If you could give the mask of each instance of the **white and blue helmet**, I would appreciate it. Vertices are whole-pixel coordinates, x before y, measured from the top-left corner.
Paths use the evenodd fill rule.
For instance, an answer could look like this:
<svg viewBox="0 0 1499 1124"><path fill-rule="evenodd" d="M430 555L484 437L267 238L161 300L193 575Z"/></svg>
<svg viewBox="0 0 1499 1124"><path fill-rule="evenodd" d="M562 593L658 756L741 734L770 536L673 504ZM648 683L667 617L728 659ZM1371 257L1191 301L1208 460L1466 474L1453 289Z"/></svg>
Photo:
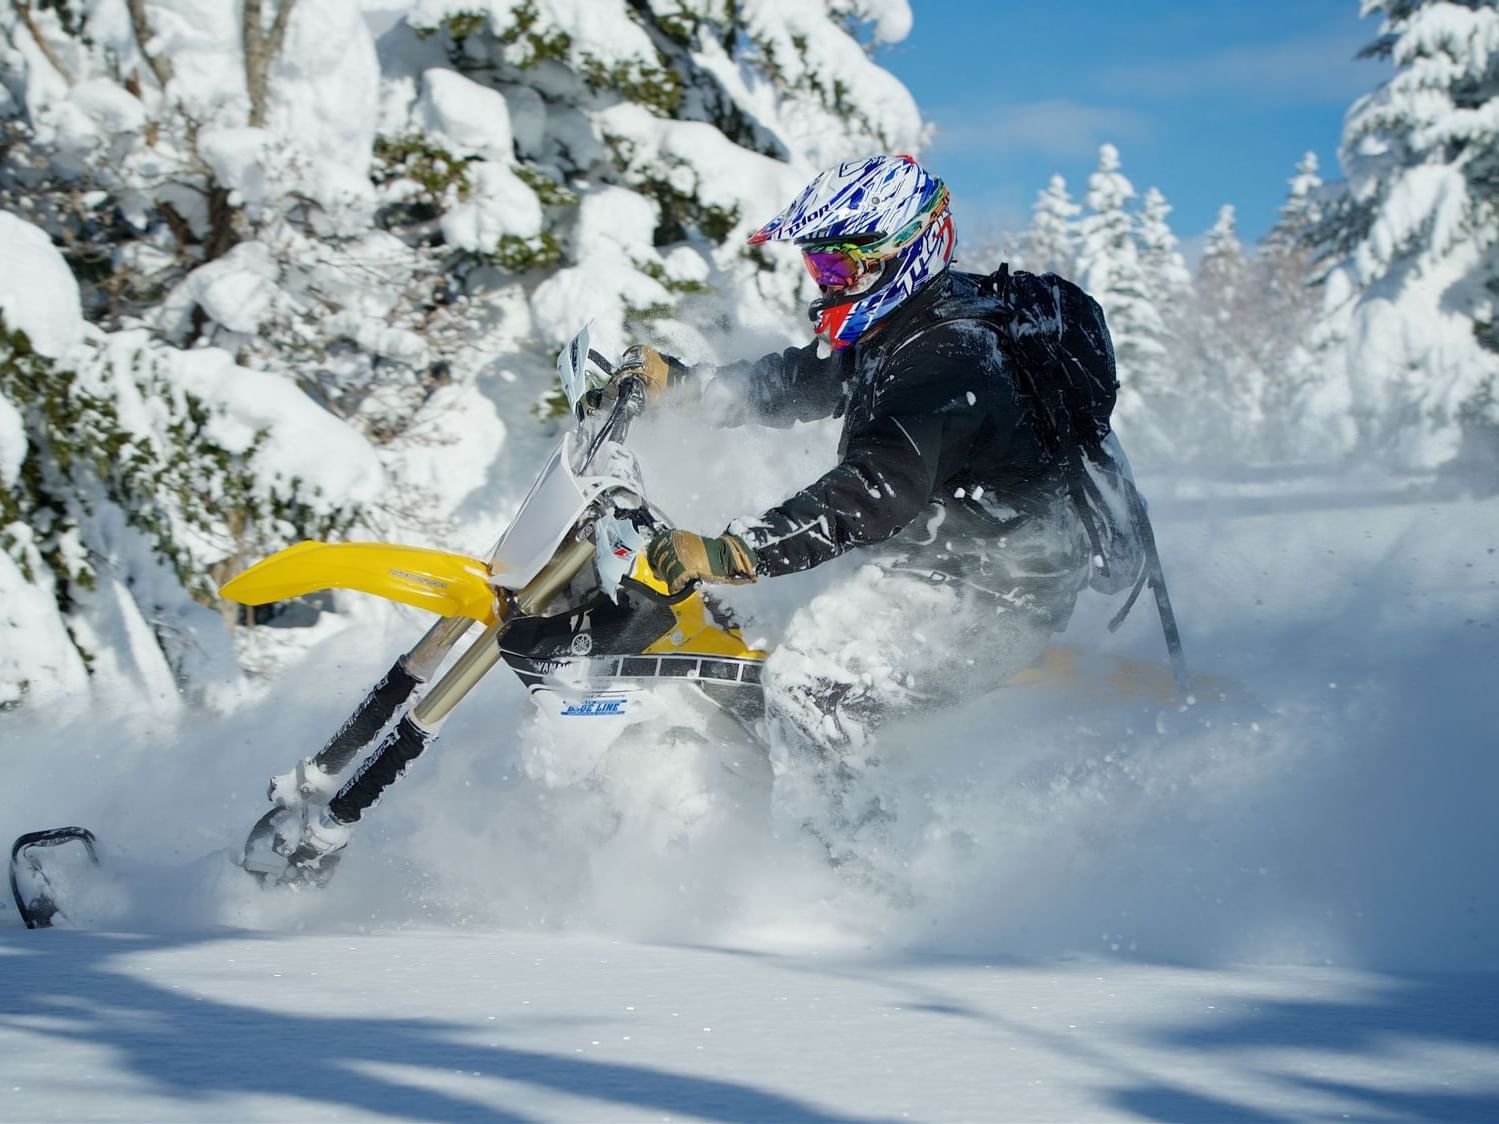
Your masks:
<svg viewBox="0 0 1499 1124"><path fill-rule="evenodd" d="M822 173L805 188L791 205L750 237L750 244L791 240L802 248L808 268L822 289L822 296L808 307L817 332L838 349L851 344L947 267L955 247L948 188L907 155L881 155L847 162Z"/></svg>

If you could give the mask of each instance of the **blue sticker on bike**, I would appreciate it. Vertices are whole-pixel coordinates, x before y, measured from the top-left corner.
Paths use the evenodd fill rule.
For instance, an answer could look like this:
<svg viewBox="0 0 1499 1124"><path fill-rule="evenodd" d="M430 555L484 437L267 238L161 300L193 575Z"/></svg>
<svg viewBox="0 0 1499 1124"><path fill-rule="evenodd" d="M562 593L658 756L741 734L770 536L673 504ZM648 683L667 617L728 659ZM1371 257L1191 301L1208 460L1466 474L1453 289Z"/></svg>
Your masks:
<svg viewBox="0 0 1499 1124"><path fill-rule="evenodd" d="M590 698L566 706L561 712L562 716L615 716L623 714L627 700L623 698Z"/></svg>

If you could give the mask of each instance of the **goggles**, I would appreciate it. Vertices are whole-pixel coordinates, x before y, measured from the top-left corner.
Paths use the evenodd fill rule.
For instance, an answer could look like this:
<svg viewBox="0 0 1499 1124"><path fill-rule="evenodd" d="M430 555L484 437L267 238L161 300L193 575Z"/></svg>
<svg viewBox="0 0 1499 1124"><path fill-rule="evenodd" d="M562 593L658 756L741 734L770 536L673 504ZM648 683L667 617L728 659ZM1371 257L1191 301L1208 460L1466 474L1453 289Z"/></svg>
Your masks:
<svg viewBox="0 0 1499 1124"><path fill-rule="evenodd" d="M936 192L919 213L893 234L872 234L822 242L810 241L802 244L804 262L808 271L820 287L842 290L852 288L870 273L876 271L881 263L915 241L927 227L949 204L948 188L944 186Z"/></svg>
<svg viewBox="0 0 1499 1124"><path fill-rule="evenodd" d="M867 252L867 247L855 242L816 244L803 249L803 257L807 270L818 285L825 288L845 289L854 285L879 262L880 258Z"/></svg>

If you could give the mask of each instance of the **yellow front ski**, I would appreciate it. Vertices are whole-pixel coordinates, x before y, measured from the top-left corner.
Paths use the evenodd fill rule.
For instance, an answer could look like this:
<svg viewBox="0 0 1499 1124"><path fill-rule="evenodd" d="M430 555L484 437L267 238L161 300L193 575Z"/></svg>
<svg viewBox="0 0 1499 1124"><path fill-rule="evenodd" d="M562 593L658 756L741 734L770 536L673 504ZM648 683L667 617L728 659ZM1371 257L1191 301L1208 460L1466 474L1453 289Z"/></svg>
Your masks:
<svg viewBox="0 0 1499 1124"><path fill-rule="evenodd" d="M463 617L491 624L497 619L497 600L484 562L454 553L382 543L349 542L333 544L308 541L293 545L261 561L223 585L220 596L245 605L262 605L328 589L352 589L433 612L444 617Z"/></svg>

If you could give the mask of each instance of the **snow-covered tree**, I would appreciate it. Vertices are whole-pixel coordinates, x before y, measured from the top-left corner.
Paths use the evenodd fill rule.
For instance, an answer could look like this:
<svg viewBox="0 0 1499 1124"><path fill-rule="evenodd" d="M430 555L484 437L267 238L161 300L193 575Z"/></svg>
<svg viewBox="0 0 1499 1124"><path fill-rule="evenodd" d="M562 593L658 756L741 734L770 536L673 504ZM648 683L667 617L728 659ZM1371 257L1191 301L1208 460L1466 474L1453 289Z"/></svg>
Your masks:
<svg viewBox="0 0 1499 1124"><path fill-rule="evenodd" d="M1143 198L1139 219L1138 236L1141 266L1150 290L1158 303L1169 312L1185 299L1191 287L1191 275L1179 248L1179 241L1171 229L1168 220L1172 208L1158 188L1150 187Z"/></svg>
<svg viewBox="0 0 1499 1124"><path fill-rule="evenodd" d="M180 692L196 702L223 702L234 678L234 659L221 619L208 605L226 561L302 538L338 533L349 525L352 507L374 499L382 476L377 459L359 435L278 378L242 367L217 347L182 350L161 346L140 329L105 333L83 321L76 280L42 230L0 211L0 258L10 266L0 277L0 602L0 708L16 704L28 689L39 696L80 691L87 686L158 713L177 710Z"/></svg>
<svg viewBox="0 0 1499 1124"><path fill-rule="evenodd" d="M252 270L229 268L238 255L267 271L269 254L256 253L253 184L232 188L234 161L264 139L258 124L279 105L267 83L308 98L356 72L360 52L329 42L310 45L356 9L322 10L332 27L287 23L295 5L177 5L158 34L159 5L99 2L0 8L0 184L1 395L12 425L0 525L6 603L27 607L0 620L0 703L82 682L107 692L130 685L158 711L178 706L177 687L200 699L222 696L234 663L221 622L207 604L226 568L295 539L340 532L378 493L379 464L361 439L283 381L237 365L233 354L207 345L184 351L171 343L210 343L208 306L217 304L249 339L276 293ZM334 163L351 157L334 124L314 115L300 124L302 145L283 145L285 210L338 217L347 204ZM299 56L289 78L283 46ZM202 284L203 303L179 296Z"/></svg>
<svg viewBox="0 0 1499 1124"><path fill-rule="evenodd" d="M781 343L799 327L811 284L794 255L747 249L743 240L820 167L864 152L918 149L924 129L908 91L872 59L872 48L910 29L906 0L815 0L792 6L743 5L735 0L396 0L95 0L0 5L0 206L46 234L76 281L77 339L55 355L49 402L22 400L32 359L0 358L22 373L0 385L0 464L6 465L8 577L32 590L39 617L0 619L0 650L20 650L44 625L76 642L87 628L62 572L71 544L80 558L130 558L120 586L208 598L213 579L270 545L343 528L479 548L514 497L482 491L509 432L537 427L536 407L554 384L555 347L590 318L601 349L649 339L701 360L745 333ZM111 456L151 451L166 466L215 457L209 436L228 460L195 501L213 515L201 526L166 498L172 475L134 475L125 488L97 458L62 461L79 393L89 388L88 408L123 419ZM36 329L15 286L4 303L7 336ZM304 459L349 437L361 451L321 465L303 472ZM3 667L0 680L75 684L76 676ZM84 495L66 534L43 497ZM183 552L146 528L159 504ZM138 536L123 554L107 538L117 524ZM119 632L76 650L95 662ZM19 478L49 482L11 503ZM451 519L461 506L473 527L467 539ZM299 452L275 439L283 430L307 441Z"/></svg>
<svg viewBox="0 0 1499 1124"><path fill-rule="evenodd" d="M1228 312L1242 302L1246 275L1246 266L1243 246L1238 236L1236 211L1233 205L1226 204L1220 207L1217 219L1208 234L1197 270L1196 284L1199 292L1209 298L1214 306Z"/></svg>
<svg viewBox="0 0 1499 1124"><path fill-rule="evenodd" d="M1120 170L1119 152L1112 144L1101 146L1099 169L1089 178L1088 211L1080 221L1077 269L1080 282L1103 307L1113 338L1121 386L1117 415L1134 448L1152 455L1170 455L1175 445L1156 418L1160 405L1175 393L1165 340L1168 332L1141 265L1135 217L1127 208L1136 191Z"/></svg>
<svg viewBox="0 0 1499 1124"><path fill-rule="evenodd" d="M1184 338L1192 331L1189 322L1194 313L1192 301L1192 278L1168 220L1172 208L1158 188L1150 187L1144 196L1138 219L1137 236L1144 286L1159 313L1164 329L1160 342L1165 353L1160 362L1169 369L1174 394L1179 396L1182 390L1181 356ZM1171 399L1163 399L1156 404L1157 410L1171 410ZM1176 431L1172 439L1180 451L1185 435Z"/></svg>
<svg viewBox="0 0 1499 1124"><path fill-rule="evenodd" d="M1431 464L1454 455L1465 435L1470 444L1492 443L1499 428L1499 354L1495 354L1499 272L1499 12L1492 0L1362 0L1362 14L1384 16L1380 36L1365 53L1394 62L1397 72L1376 91L1354 103L1346 120L1342 149L1347 186L1329 205L1317 234L1323 253L1334 260L1325 285L1330 324L1323 346L1341 353L1361 447L1396 451L1404 460Z"/></svg>
<svg viewBox="0 0 1499 1124"><path fill-rule="evenodd" d="M145 330L155 345L220 346L243 362L295 382L322 405L382 444L401 432L434 388L437 375L417 330L429 331L441 308L405 246L374 226L374 191L368 173L380 72L358 4L351 0L160 4L103 0L87 7L55 5L0 11L0 51L19 91L0 124L7 148L0 170L0 205L44 228L73 268L86 317L104 330Z"/></svg>
<svg viewBox="0 0 1499 1124"><path fill-rule="evenodd" d="M1203 449L1245 460L1253 455L1255 440L1261 430L1264 375L1257 360L1259 337L1266 327L1255 313L1262 295L1253 288L1251 269L1238 236L1235 207L1224 204L1207 238L1194 280L1191 316L1183 362L1182 384L1192 405L1190 423L1193 440Z"/></svg>
<svg viewBox="0 0 1499 1124"><path fill-rule="evenodd" d="M1032 210L1032 221L1021 242L1021 262L1026 269L1036 273L1051 272L1070 277L1075 269L1077 260L1077 217L1082 209L1070 198L1065 180L1061 175L1053 174L1047 188L1039 192Z"/></svg>
<svg viewBox="0 0 1499 1124"><path fill-rule="evenodd" d="M1261 379L1258 413L1262 420L1254 447L1261 455L1274 459L1327 453L1326 419L1313 398L1327 380L1327 368L1313 342L1319 319L1318 273L1310 238L1320 221L1324 187L1315 153L1307 152L1296 166L1277 220L1248 263L1248 286L1253 298L1240 303L1239 315Z"/></svg>
<svg viewBox="0 0 1499 1124"><path fill-rule="evenodd" d="M1279 211L1277 221L1265 239L1265 247L1270 248L1283 247L1303 253L1307 250L1312 233L1321 223L1324 182L1322 178L1319 160L1315 152L1307 151L1297 164L1293 175L1287 182L1287 196Z"/></svg>

